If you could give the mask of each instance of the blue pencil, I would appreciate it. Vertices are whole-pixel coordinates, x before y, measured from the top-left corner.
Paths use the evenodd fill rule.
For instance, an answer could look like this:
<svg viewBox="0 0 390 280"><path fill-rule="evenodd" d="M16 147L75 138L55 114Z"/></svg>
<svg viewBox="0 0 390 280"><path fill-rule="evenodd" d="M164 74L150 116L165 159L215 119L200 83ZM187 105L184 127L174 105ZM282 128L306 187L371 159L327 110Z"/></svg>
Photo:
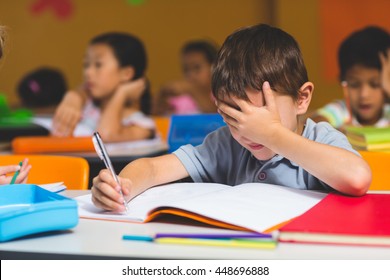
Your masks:
<svg viewBox="0 0 390 280"><path fill-rule="evenodd" d="M155 239L151 236L137 235L123 235L122 239L125 240L136 241L153 242L154 240Z"/></svg>

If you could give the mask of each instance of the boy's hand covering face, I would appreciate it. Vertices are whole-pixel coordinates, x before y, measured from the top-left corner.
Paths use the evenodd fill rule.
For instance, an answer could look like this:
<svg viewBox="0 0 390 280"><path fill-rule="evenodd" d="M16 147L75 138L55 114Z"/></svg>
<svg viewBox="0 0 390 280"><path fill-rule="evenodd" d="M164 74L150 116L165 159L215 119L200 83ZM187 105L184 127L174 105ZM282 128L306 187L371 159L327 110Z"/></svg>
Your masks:
<svg viewBox="0 0 390 280"><path fill-rule="evenodd" d="M223 102L217 102L218 111L222 116L224 120L233 132L254 142L261 144L265 143L264 139L272 135L275 127L281 125L280 116L276 104L273 92L268 82L264 82L262 87L265 103L260 107L253 104L254 98L250 98L250 102L235 97L231 97L231 99L238 107L238 109L231 106ZM261 96L255 98L262 99Z"/></svg>

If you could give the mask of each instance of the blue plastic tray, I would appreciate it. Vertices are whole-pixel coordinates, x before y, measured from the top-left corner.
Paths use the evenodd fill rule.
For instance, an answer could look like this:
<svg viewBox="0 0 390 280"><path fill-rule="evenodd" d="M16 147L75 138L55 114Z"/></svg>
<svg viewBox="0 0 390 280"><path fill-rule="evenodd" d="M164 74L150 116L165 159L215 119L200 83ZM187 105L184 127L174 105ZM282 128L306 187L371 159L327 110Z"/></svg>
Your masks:
<svg viewBox="0 0 390 280"><path fill-rule="evenodd" d="M63 196L46 190L35 185L23 184L9 185L0 186L0 242L6 241L31 234L49 231L70 229L78 224L78 219L77 202Z"/></svg>
<svg viewBox="0 0 390 280"><path fill-rule="evenodd" d="M226 125L224 122L222 117L218 114L195 114L191 115L173 115L171 116L169 132L168 139L169 148L169 152L173 152L181 146L187 144L191 144L194 146L201 144L206 136L210 133L219 128Z"/></svg>

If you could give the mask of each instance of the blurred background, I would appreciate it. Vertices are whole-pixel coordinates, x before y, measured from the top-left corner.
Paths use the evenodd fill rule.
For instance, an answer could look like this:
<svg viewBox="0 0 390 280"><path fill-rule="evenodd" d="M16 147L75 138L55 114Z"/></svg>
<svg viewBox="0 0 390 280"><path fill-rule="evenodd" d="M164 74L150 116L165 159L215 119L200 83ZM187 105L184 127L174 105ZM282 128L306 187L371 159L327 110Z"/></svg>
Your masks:
<svg viewBox="0 0 390 280"><path fill-rule="evenodd" d="M312 110L342 96L337 76L337 49L340 42L353 31L368 25L378 25L390 31L390 0L294 0L198 0L194 1L174 0L37 0L2 0L0 4L0 23L8 28L8 44L5 58L0 67L0 93L6 94L10 106L18 106L20 102L15 92L18 81L28 72L37 67L48 66L60 69L64 72L69 87L74 88L81 84L83 58L86 47L90 39L98 34L109 31L126 31L138 36L145 44L149 59L148 74L154 94L166 81L181 78L179 52L184 42L194 39L210 39L221 45L226 37L235 30L243 26L265 23L282 28L295 37L301 46L310 79L315 85L314 98L311 105Z"/></svg>

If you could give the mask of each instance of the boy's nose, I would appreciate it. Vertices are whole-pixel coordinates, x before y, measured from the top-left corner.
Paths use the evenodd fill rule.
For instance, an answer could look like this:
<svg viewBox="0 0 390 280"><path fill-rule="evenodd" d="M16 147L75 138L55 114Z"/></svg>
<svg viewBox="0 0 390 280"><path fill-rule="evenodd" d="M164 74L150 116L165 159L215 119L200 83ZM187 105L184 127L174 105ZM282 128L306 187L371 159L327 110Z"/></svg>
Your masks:
<svg viewBox="0 0 390 280"><path fill-rule="evenodd" d="M372 91L374 90L371 86L365 83L364 83L361 88L360 93L361 97L362 97L366 98L371 96L372 95Z"/></svg>

